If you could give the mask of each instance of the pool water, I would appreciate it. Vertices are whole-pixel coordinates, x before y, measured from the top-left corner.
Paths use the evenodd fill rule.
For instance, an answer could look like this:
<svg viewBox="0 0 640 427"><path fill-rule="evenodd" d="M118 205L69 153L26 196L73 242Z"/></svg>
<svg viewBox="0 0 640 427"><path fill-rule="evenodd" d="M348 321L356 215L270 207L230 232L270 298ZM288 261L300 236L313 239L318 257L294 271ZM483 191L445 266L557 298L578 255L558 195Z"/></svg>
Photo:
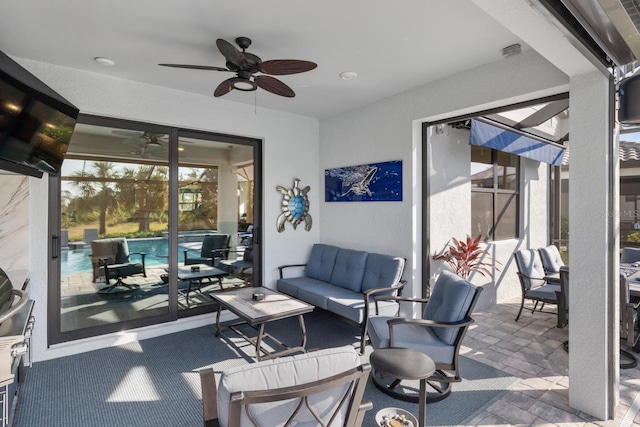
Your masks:
<svg viewBox="0 0 640 427"><path fill-rule="evenodd" d="M152 239L128 239L127 241L130 253L140 252L146 254L145 259L145 266L149 267L168 264L168 240L161 238L156 238ZM66 275L91 272L92 270L91 260L89 256L91 253L91 248L84 248L86 249L61 250L61 274ZM131 262L140 262L140 256L132 255ZM180 256L183 250L188 248L179 246Z"/></svg>

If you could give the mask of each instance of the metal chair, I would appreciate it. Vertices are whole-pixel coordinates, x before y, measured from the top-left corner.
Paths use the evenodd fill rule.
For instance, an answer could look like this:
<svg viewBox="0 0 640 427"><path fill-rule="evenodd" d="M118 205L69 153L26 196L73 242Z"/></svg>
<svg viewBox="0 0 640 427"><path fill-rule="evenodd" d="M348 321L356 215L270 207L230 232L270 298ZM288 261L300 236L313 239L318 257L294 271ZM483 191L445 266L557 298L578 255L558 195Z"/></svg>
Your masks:
<svg viewBox="0 0 640 427"><path fill-rule="evenodd" d="M227 259L230 248L229 243L230 239L230 235L226 234L213 234L204 236L199 256L189 256L189 252L193 250L184 250L184 265L203 264L208 264L215 267L216 260L223 259Z"/></svg>
<svg viewBox="0 0 640 427"><path fill-rule="evenodd" d="M628 281L624 274L620 274L620 337L626 345L632 348L635 353L640 353L640 322L638 318L638 311L640 307L640 302L631 300ZM637 366L637 357L625 349L620 348L621 361L620 366L622 369L633 368Z"/></svg>
<svg viewBox="0 0 640 427"><path fill-rule="evenodd" d="M431 390L427 393L426 402L433 402L441 400L450 395L452 383L461 381L459 366L459 353L462 342L468 328L474 322L471 316L482 289L449 271L442 271L433 288L430 297L426 299L385 296L377 296L375 301L388 300L426 304L421 319L383 316L371 316L368 320L367 333L374 349L397 347L414 349L427 355L435 362L436 368L435 374L426 381ZM401 400L418 402L419 396L409 388L405 388L400 379L382 378L374 374L374 384L383 392Z"/></svg>
<svg viewBox="0 0 640 427"><path fill-rule="evenodd" d="M372 403L362 401L371 365L361 363L359 354L350 346L337 348L332 348L245 365L221 371L220 382L216 383L214 369L208 368L200 370L204 423L205 427L237 427L309 425L327 427L361 427L365 411L372 409Z"/></svg>
<svg viewBox="0 0 640 427"><path fill-rule="evenodd" d="M559 284L551 284L545 280L545 272L539 252L534 249L527 249L515 252L514 256L518 270L518 275L521 286L522 296L520 309L515 320L518 321L523 310L525 300L529 300L534 302L532 313L537 309L538 304L542 304L539 311L543 310L545 304L557 304L557 298L556 293L561 291Z"/></svg>
<svg viewBox="0 0 640 427"><path fill-rule="evenodd" d="M544 270L546 275L555 274L559 273L560 267L564 266L564 262L557 247L554 245L551 245L538 249L541 259Z"/></svg>

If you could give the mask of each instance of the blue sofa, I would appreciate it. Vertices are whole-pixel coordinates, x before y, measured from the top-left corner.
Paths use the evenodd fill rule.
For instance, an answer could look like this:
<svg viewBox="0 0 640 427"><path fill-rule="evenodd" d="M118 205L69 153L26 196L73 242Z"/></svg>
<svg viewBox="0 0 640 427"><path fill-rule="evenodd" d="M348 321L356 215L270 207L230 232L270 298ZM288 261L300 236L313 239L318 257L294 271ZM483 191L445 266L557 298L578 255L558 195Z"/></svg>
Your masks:
<svg viewBox="0 0 640 427"><path fill-rule="evenodd" d="M373 296L382 295L398 295L406 282L402 278L405 262L403 258L380 254L341 248L324 244L314 244L307 264L284 265L279 267L280 278L277 282L277 290L337 315L344 320L361 327L361 352L363 352L366 338L367 319L375 303ZM398 303L391 301L385 301L378 304L378 313L385 315L395 315L398 309ZM285 277L285 272L296 267L298 272L302 270L303 274L296 277Z"/></svg>

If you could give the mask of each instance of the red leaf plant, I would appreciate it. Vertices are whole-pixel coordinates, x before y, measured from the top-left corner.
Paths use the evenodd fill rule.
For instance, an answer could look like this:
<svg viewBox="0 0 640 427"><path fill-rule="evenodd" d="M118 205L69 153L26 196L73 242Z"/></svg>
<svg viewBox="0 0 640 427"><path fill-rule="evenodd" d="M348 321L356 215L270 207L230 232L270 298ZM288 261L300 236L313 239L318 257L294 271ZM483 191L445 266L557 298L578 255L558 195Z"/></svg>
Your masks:
<svg viewBox="0 0 640 427"><path fill-rule="evenodd" d="M474 239L467 235L466 241L458 240L452 237L451 242L442 254L434 254L432 258L435 260L441 260L446 261L454 272L461 277L467 279L472 272L477 272L483 276L491 276L490 268L495 268L494 263L500 263L489 256L491 255L487 250L480 248L481 238L481 234ZM483 260L487 256L488 263Z"/></svg>

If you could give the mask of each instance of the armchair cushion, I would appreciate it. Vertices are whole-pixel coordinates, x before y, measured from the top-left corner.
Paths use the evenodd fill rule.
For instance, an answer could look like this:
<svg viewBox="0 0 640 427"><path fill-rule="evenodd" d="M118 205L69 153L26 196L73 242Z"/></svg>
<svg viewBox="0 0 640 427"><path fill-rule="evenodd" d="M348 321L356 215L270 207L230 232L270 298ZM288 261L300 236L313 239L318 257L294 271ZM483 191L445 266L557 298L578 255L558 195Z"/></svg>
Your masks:
<svg viewBox="0 0 640 427"><path fill-rule="evenodd" d="M463 320L473 300L475 293L475 287L470 285L466 280L455 274L448 271L443 271L440 275L433 287L429 300L424 310L423 318L432 320L438 322L455 322ZM440 340L449 345L453 345L459 328L441 328L435 327L434 332Z"/></svg>
<svg viewBox="0 0 640 427"><path fill-rule="evenodd" d="M305 275L310 278L312 278L326 282L330 282L331 277L339 248L337 247L323 244L314 244L311 251L310 257L307 263Z"/></svg>
<svg viewBox="0 0 640 427"><path fill-rule="evenodd" d="M450 364L453 359L455 353L456 347L442 342L435 333L434 328L419 325L407 324L394 326L394 347L411 348L422 352L428 355L437 363ZM386 348L390 346L389 326L388 321L396 317L376 316L369 319L368 328L368 333L373 349Z"/></svg>
<svg viewBox="0 0 640 427"><path fill-rule="evenodd" d="M117 238L113 240L117 243L117 250L115 260L115 264L125 264L130 262L130 256L128 244L125 238Z"/></svg>
<svg viewBox="0 0 640 427"><path fill-rule="evenodd" d="M333 348L292 356L275 359L229 369L222 372L217 392L218 418L221 426L229 426L229 409L233 393L260 390L270 390L308 383L336 375L361 365L360 357L351 346ZM281 426L297 405L295 398L282 401L251 405L251 413L261 426ZM309 404L321 418L332 412L331 410L338 405L349 384L342 384L339 390L331 389L309 396ZM304 407L296 418L298 427L314 427L319 424ZM349 408L344 407L333 425L343 425ZM239 425L251 425L243 409Z"/></svg>

